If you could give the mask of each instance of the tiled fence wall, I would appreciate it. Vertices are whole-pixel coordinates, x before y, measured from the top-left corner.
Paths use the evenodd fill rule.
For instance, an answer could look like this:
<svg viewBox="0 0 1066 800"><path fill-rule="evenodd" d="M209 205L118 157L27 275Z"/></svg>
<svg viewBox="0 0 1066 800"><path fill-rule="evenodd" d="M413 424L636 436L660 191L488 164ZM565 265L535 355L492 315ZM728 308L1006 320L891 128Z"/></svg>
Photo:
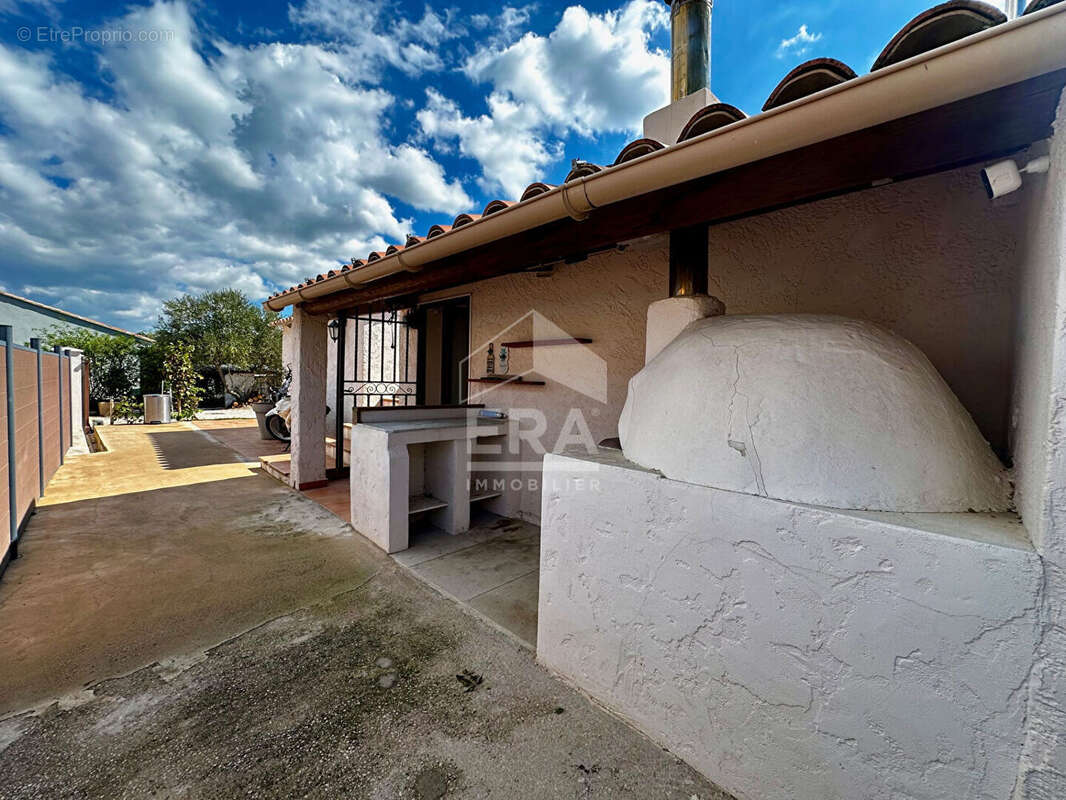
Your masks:
<svg viewBox="0 0 1066 800"><path fill-rule="evenodd" d="M77 351L60 353L19 346L6 341L11 332L7 326L0 326L0 573L16 552L18 537L37 501L43 495L48 482L61 464L75 434L83 429L82 382L87 368Z"/></svg>

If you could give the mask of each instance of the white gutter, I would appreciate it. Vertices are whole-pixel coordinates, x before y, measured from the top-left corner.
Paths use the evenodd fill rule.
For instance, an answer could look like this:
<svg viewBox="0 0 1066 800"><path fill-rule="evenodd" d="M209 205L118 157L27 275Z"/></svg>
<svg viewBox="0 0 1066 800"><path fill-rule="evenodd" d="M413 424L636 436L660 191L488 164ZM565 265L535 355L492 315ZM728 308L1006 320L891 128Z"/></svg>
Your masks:
<svg viewBox="0 0 1066 800"><path fill-rule="evenodd" d="M314 299L404 271L417 271L428 263L568 217L585 220L594 209L904 117L1045 74L1066 67L1066 3L1060 3L1037 13L1021 17L896 64L697 137L569 183L360 268L268 300L264 307L277 311L302 301Z"/></svg>

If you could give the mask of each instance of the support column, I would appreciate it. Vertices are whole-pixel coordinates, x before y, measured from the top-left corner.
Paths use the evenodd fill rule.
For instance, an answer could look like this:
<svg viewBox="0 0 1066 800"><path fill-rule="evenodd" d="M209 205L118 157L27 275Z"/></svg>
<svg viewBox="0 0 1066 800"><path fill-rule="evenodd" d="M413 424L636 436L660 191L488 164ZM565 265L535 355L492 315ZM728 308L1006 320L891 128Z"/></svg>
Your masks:
<svg viewBox="0 0 1066 800"><path fill-rule="evenodd" d="M700 319L723 314L726 308L719 299L708 294L708 277L709 229L706 223L669 232L669 298L650 304L647 315L646 350L645 364L649 362L690 324Z"/></svg>
<svg viewBox="0 0 1066 800"><path fill-rule="evenodd" d="M345 414L344 409L346 398L344 391L344 386L347 373L347 346L346 337L348 325L348 318L346 313L342 312L338 316L336 351L334 412L335 428L335 458L334 467L339 473L343 471L344 467Z"/></svg>
<svg viewBox="0 0 1066 800"><path fill-rule="evenodd" d="M13 360L14 356L13 327L9 325L0 325L0 335L4 337L5 357L6 430L7 438L7 449L9 516L9 534L11 545L11 558L17 558L17 547L19 524L17 493L15 430L15 397Z"/></svg>
<svg viewBox="0 0 1066 800"><path fill-rule="evenodd" d="M31 338L30 343L36 354L37 399L39 481L39 496L43 497L45 493L46 482L44 448L45 448L44 435L43 373L42 364L42 347L40 338Z"/></svg>
<svg viewBox="0 0 1066 800"><path fill-rule="evenodd" d="M310 315L298 306L294 309L292 326L293 350L290 429L291 433L291 461L290 484L298 490L326 484L325 427L326 402L327 318Z"/></svg>
<svg viewBox="0 0 1066 800"><path fill-rule="evenodd" d="M58 417L59 423L58 427L59 433L59 463L61 467L64 462L65 447L64 444L65 439L64 434L63 418L64 414L63 395L63 354L61 345L54 345L54 351L57 355L58 369Z"/></svg>

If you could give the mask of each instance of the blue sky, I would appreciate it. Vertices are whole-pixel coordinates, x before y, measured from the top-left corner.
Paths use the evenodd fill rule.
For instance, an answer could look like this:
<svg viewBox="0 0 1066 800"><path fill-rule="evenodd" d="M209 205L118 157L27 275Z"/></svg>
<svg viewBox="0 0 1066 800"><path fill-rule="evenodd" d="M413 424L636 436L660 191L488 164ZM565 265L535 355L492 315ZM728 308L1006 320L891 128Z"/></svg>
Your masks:
<svg viewBox="0 0 1066 800"><path fill-rule="evenodd" d="M482 207L492 198L514 199L531 180L560 181L573 157L607 164L639 131L641 118L668 100L668 6L659 0L491 5L476 1L427 5L409 0L309 0L213 3L173 1L138 4L0 0L0 288L133 330L152 327L162 300L182 292L235 287L258 299L333 265ZM753 115L785 72L808 58L831 55L862 74L896 31L935 0L717 0L714 11L712 88L719 97Z"/></svg>

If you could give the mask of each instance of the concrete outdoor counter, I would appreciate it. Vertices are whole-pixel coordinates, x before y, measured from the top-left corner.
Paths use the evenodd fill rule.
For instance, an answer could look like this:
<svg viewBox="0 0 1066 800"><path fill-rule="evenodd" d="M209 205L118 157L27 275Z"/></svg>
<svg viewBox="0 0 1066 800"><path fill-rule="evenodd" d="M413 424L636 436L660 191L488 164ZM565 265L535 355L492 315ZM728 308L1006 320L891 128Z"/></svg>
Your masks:
<svg viewBox="0 0 1066 800"><path fill-rule="evenodd" d="M507 423L472 419L464 416L439 419L409 419L358 423L351 429L351 519L354 527L387 552L392 553L407 549L409 545L409 520L411 515L425 513L433 524L451 534L459 534L469 529L471 497L469 475L471 439L504 435Z"/></svg>

